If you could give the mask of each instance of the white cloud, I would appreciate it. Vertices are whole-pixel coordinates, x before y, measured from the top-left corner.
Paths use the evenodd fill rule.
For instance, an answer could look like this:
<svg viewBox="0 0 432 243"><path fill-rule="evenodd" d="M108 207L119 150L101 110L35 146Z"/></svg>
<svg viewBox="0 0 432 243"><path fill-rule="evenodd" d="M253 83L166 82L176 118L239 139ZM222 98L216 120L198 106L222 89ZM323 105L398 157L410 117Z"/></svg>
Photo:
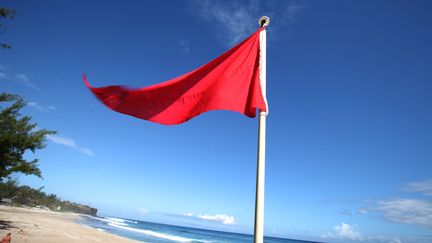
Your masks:
<svg viewBox="0 0 432 243"><path fill-rule="evenodd" d="M77 147L78 150L85 154L90 156L94 156L94 153L91 149L87 148L81 148Z"/></svg>
<svg viewBox="0 0 432 243"><path fill-rule="evenodd" d="M45 112L47 112L47 109L40 105L36 102L28 102L27 105L36 109L37 110Z"/></svg>
<svg viewBox="0 0 432 243"><path fill-rule="evenodd" d="M43 112L56 111L56 108L53 106L48 106L46 107L41 105L36 102L28 102L27 105L39 111Z"/></svg>
<svg viewBox="0 0 432 243"><path fill-rule="evenodd" d="M292 0L283 2L268 1L260 2L256 0L248 1L241 1L237 0L225 2L206 0L197 0L196 3L197 11L193 11L206 21L216 26L220 33L224 35L229 42L228 44L232 45L238 42L250 34L259 27L257 22L259 17L266 15L275 20L275 25L271 27L271 31L280 30L280 33L287 33L291 31L293 26L297 21L297 17L300 11L306 7L303 3L299 5L299 1Z"/></svg>
<svg viewBox="0 0 432 243"><path fill-rule="evenodd" d="M0 79L3 79L18 82L24 85L40 91L40 90L36 85L31 82L30 81L30 77L29 79L28 75L21 73L15 73L10 70L9 69L9 68L1 64L0 65Z"/></svg>
<svg viewBox="0 0 432 243"><path fill-rule="evenodd" d="M234 225L235 223L235 218L232 216L225 215L221 214L216 214L218 215L198 215L198 218L206 221L210 221L219 222L226 225Z"/></svg>
<svg viewBox="0 0 432 243"><path fill-rule="evenodd" d="M182 39L178 41L179 45L180 46L183 53L190 53L190 50L189 41Z"/></svg>
<svg viewBox="0 0 432 243"><path fill-rule="evenodd" d="M223 2L204 0L200 1L197 1L200 11L198 12L203 19L211 23L215 24L221 29L228 39L231 45L238 42L249 34L255 29L257 29L256 16L258 1L239 2L237 1Z"/></svg>
<svg viewBox="0 0 432 243"><path fill-rule="evenodd" d="M384 236L382 235L366 235L362 234L358 231L352 226L346 223L343 223L334 227L332 231L326 234L322 235L322 238L331 239L336 242L341 242L356 241L366 243L395 243L410 242L427 243L432 242L432 236L409 237L407 236L403 237L395 235L391 236L391 235Z"/></svg>
<svg viewBox="0 0 432 243"><path fill-rule="evenodd" d="M285 13L281 15L281 21L283 25L286 25L290 27L297 23L299 14L303 9L307 7L307 5L301 4L300 5L299 1L291 0L293 1L288 1L288 3L284 6L282 6L282 12Z"/></svg>
<svg viewBox="0 0 432 243"><path fill-rule="evenodd" d="M19 73L14 75L16 79L17 79L24 82L28 82L29 80L28 76L24 74Z"/></svg>
<svg viewBox="0 0 432 243"><path fill-rule="evenodd" d="M353 240L363 240L363 238L361 234L359 232L355 231L353 227L348 224L344 223L343 222L340 226L336 226L334 227L332 232L326 233L328 234L323 235L324 238L346 239Z"/></svg>
<svg viewBox="0 0 432 243"><path fill-rule="evenodd" d="M370 210L367 208L359 208L358 210L357 208L357 213L359 214L363 214L361 215L368 213Z"/></svg>
<svg viewBox="0 0 432 243"><path fill-rule="evenodd" d="M235 218L236 217L223 214L210 215L204 214L200 214L196 216L192 213L185 213L180 215L174 214L171 216L180 217L184 217L193 219L198 220L213 222L220 223L226 225L235 225Z"/></svg>
<svg viewBox="0 0 432 243"><path fill-rule="evenodd" d="M408 199L398 198L394 199L378 201L376 207L374 207L374 211L377 211L383 214L384 218L391 222L409 224L415 225L428 228L432 228L432 202L430 201L415 199Z"/></svg>
<svg viewBox="0 0 432 243"><path fill-rule="evenodd" d="M55 143L71 147L76 147L74 140L68 138L64 138L56 135L48 135L47 138L51 141Z"/></svg>
<svg viewBox="0 0 432 243"><path fill-rule="evenodd" d="M424 195L425 196L432 196L432 178L427 180L416 182L412 182L405 185L402 189L406 191L414 192L418 192Z"/></svg>
<svg viewBox="0 0 432 243"><path fill-rule="evenodd" d="M36 89L39 89L34 84L29 81L29 77L27 75L20 73L18 73L14 75L14 79L20 82L29 87Z"/></svg>
<svg viewBox="0 0 432 243"><path fill-rule="evenodd" d="M432 200L408 198L395 198L389 199L378 200L370 203L367 208L361 208L356 211L360 214L375 213L383 216L384 219L390 222L404 224L414 225L419 227L432 228ZM429 180L407 183L401 190L420 193L424 196L432 196L432 179L427 179Z"/></svg>
<svg viewBox="0 0 432 243"><path fill-rule="evenodd" d="M150 212L150 210L146 208L139 208L137 209L140 213L145 214L146 214Z"/></svg>
<svg viewBox="0 0 432 243"><path fill-rule="evenodd" d="M401 238L396 237L390 240L392 241L389 242L394 243L401 243L403 242L399 239Z"/></svg>
<svg viewBox="0 0 432 243"><path fill-rule="evenodd" d="M345 242L348 240L353 241L359 241L367 243L375 243L379 242L386 243L401 243L403 242L399 237L395 236L368 235L364 235L354 229L354 227L346 223L343 223L334 227L332 231L326 234L322 235L322 239L323 238L338 240ZM424 242L422 241L417 241L417 240L413 242Z"/></svg>
<svg viewBox="0 0 432 243"><path fill-rule="evenodd" d="M61 137L56 135L47 135L47 139L57 144L58 144L73 148L85 154L90 156L94 156L94 152L91 149L87 148L79 147L75 142L73 139Z"/></svg>

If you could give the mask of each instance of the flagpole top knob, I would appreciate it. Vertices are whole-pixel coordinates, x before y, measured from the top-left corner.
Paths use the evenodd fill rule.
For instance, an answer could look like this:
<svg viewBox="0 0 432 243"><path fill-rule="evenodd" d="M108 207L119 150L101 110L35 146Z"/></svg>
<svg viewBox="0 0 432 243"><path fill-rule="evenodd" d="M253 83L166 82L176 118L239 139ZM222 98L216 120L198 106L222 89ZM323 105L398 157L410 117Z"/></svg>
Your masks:
<svg viewBox="0 0 432 243"><path fill-rule="evenodd" d="M268 26L270 22L270 18L266 16L262 16L258 21L258 22L261 27L265 26L264 27Z"/></svg>

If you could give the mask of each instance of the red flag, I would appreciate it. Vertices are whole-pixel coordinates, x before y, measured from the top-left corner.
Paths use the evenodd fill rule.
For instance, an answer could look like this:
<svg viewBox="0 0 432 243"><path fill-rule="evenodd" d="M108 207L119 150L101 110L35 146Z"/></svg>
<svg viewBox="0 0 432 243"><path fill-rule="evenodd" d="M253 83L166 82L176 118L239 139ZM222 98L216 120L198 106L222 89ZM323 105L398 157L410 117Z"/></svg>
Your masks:
<svg viewBox="0 0 432 243"><path fill-rule="evenodd" d="M262 27L248 38L219 57L205 65L193 71L162 83L137 89L131 89L121 86L110 86L95 88L90 86L85 75L83 78L86 85L100 101L112 110L139 118L166 125L180 124L202 113L212 110L229 110L238 112L250 117L256 117L256 108L267 112L265 97L261 91L259 65L260 34Z"/></svg>

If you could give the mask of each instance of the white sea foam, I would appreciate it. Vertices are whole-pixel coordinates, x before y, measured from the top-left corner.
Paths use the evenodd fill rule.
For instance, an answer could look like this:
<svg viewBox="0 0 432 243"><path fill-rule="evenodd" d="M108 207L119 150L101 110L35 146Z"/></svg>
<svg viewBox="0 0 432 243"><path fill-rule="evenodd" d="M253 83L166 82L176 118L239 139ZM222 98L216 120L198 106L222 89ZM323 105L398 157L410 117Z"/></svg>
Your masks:
<svg viewBox="0 0 432 243"><path fill-rule="evenodd" d="M97 220L102 221L108 222L109 221L103 218L96 217L88 215L83 215L89 218Z"/></svg>
<svg viewBox="0 0 432 243"><path fill-rule="evenodd" d="M195 239L166 234L164 234L149 230L145 230L128 227L125 227L129 225L125 222L135 223L133 224L138 224L138 222L129 220L111 217L97 217L86 215L86 216L90 218L108 223L108 225L119 228L144 234L158 238L179 242L194 242L211 243L212 241L199 240ZM106 231L104 230L99 228L95 228L100 231Z"/></svg>
<svg viewBox="0 0 432 243"><path fill-rule="evenodd" d="M124 219L112 217L107 217L105 218L111 221L122 223L133 223L137 224L138 222L136 221Z"/></svg>
<svg viewBox="0 0 432 243"><path fill-rule="evenodd" d="M96 228L98 231L105 232L105 230L100 228Z"/></svg>
<svg viewBox="0 0 432 243"><path fill-rule="evenodd" d="M118 224L114 222L110 223L109 224L109 225L115 227L123 229L140 233L155 237L178 242L189 242L198 241L193 239L183 237L165 234L160 233L149 230L137 229L123 226Z"/></svg>
<svg viewBox="0 0 432 243"><path fill-rule="evenodd" d="M111 221L123 223L127 221L126 220L118 218L111 217L107 217L105 218Z"/></svg>
<svg viewBox="0 0 432 243"><path fill-rule="evenodd" d="M124 222L128 221L126 220L115 218L109 218L111 217L103 218L95 217L91 216L87 216L87 217L97 220L109 223L114 223L124 226L128 226L128 224Z"/></svg>

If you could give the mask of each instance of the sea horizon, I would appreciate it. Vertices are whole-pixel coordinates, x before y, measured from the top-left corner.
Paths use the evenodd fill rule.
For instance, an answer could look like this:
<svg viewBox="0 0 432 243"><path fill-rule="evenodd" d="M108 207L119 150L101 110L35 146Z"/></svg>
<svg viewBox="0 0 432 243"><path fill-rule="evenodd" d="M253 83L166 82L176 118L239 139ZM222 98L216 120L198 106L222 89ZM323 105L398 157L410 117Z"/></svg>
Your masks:
<svg viewBox="0 0 432 243"><path fill-rule="evenodd" d="M245 233L224 231L187 226L153 222L141 220L125 218L113 216L94 216L84 215L77 220L78 223L88 227L94 228L100 231L106 232L142 242L157 243L187 242L196 243L240 243L253 242L253 235ZM270 236L264 236L264 242L269 243L323 243L318 241L312 241Z"/></svg>

